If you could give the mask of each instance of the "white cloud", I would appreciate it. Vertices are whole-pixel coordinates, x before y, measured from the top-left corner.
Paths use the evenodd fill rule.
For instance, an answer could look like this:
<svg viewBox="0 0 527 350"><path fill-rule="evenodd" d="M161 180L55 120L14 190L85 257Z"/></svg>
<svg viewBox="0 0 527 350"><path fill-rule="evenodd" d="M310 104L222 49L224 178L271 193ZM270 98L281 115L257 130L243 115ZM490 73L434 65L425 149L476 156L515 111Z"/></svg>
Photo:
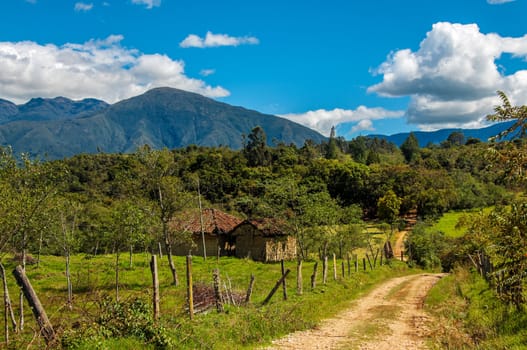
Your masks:
<svg viewBox="0 0 527 350"><path fill-rule="evenodd" d="M16 42L0 42L0 97L19 103L24 102L33 97L47 97L64 96L75 99L93 97L112 102L140 94L154 87L168 86L199 93L211 97L221 97L229 95L228 91L221 87L213 87L198 79L189 78L184 71L184 62L161 54L147 54L120 46L124 36L113 35L103 40L91 40L82 44L69 43L59 47L53 44L41 45L32 41Z"/></svg>
<svg viewBox="0 0 527 350"><path fill-rule="evenodd" d="M200 71L200 75L205 77L215 74L215 69L203 69Z"/></svg>
<svg viewBox="0 0 527 350"><path fill-rule="evenodd" d="M352 127L349 133L350 134L354 134L363 131L373 131L376 129L373 127L373 123L372 121L368 119L366 119L359 121L357 124Z"/></svg>
<svg viewBox="0 0 527 350"><path fill-rule="evenodd" d="M501 4L507 3L515 1L516 0L487 0L487 3L492 5Z"/></svg>
<svg viewBox="0 0 527 350"><path fill-rule="evenodd" d="M161 4L161 0L132 0L132 3L142 5L146 5L147 10L148 9L152 9L154 7L159 7Z"/></svg>
<svg viewBox="0 0 527 350"><path fill-rule="evenodd" d="M466 25L441 22L433 25L432 30L427 35L416 52L406 49L392 52L384 63L375 72L383 76L382 82L372 86L367 91L390 97L412 96L407 113L408 122L420 125L423 129L450 127L479 127L485 123L485 117L499 101L496 96L496 90L504 90L512 101L525 101L527 97L527 84L525 80L527 70L521 70L505 76L496 62L504 53L510 54L514 57L526 59L527 55L527 35L522 37L502 37L495 33L483 34L475 23Z"/></svg>
<svg viewBox="0 0 527 350"><path fill-rule="evenodd" d="M86 12L92 10L93 6L93 3L89 3L89 4L81 2L77 2L76 4L75 2L74 10L77 12Z"/></svg>
<svg viewBox="0 0 527 350"><path fill-rule="evenodd" d="M328 137L332 126L336 126L345 123L357 123L353 128L363 128L360 130L373 130L372 120L376 120L390 118L398 118L404 115L404 111L390 111L383 108L370 108L363 106L359 106L356 110L349 110L341 109L327 110L321 109L300 114L291 114L279 115L282 117L306 126L315 130Z"/></svg>
<svg viewBox="0 0 527 350"><path fill-rule="evenodd" d="M202 38L197 35L193 34L188 35L184 40L179 43L180 47L185 48L192 48L190 47L198 48L215 47L226 46L253 45L259 44L259 40L255 37L249 36L238 37L234 37L224 34L214 34L209 31L206 34L205 38Z"/></svg>

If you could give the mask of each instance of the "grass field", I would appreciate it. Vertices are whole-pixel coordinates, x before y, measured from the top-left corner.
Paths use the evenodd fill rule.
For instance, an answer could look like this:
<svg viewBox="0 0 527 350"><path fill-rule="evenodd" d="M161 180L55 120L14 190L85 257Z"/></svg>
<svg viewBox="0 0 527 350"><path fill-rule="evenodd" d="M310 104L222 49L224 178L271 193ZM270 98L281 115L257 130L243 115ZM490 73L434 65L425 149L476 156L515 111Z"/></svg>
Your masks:
<svg viewBox="0 0 527 350"><path fill-rule="evenodd" d="M469 215L465 212L448 212L443 215L431 228L431 230L440 231L444 233L448 237L456 238L464 235L467 230L464 228L455 228L460 218L464 215Z"/></svg>
<svg viewBox="0 0 527 350"><path fill-rule="evenodd" d="M211 286L212 282L212 271L217 268L221 271L222 286L231 286L234 291L244 295L252 273L256 277L251 304L244 306L227 306L225 313L219 314L214 310L198 315L191 321L185 311L186 297L185 257L176 257L176 265L180 279L180 286L172 285L166 258L159 261L161 304L161 318L159 325L171 340L169 348L188 349L215 349L252 348L266 343L278 336L300 329L312 327L322 319L334 314L353 299L380 281L393 276L412 273L404 264L394 261L387 265L371 270L355 273L353 267L350 276L345 265L345 277L341 275L341 259L337 262L338 279L334 281L332 263L330 258L327 285L322 284L322 267L319 262L317 286L313 291L310 286L310 276L313 271L314 261L303 263L303 295L296 295L296 262L286 262L285 267L291 270L287 283L288 300L283 302L281 288L267 306L260 305L281 275L280 264L263 264L246 259L226 258L204 260L200 257L193 257L193 285L203 284ZM116 349L153 348L152 344L133 334L123 334L118 338L94 332L76 338L76 330L96 323L101 314L104 301L115 299L115 257L111 255L91 256L77 255L72 258L71 268L73 281L74 303L71 312L66 305L66 286L63 257L43 256L39 267L32 265L27 266L27 274L51 321L60 334L67 333L76 339L68 346L84 349ZM150 256L143 253L134 255L133 266L129 266L127 255L123 254L120 266L120 301L130 301L138 298L149 304L152 296L149 263ZM37 326L26 303L25 313L26 327L21 335L11 335L12 343L11 348L25 348L30 341L37 349L44 346L42 338L34 338ZM12 302L18 315L18 289L10 273L17 264L10 258L4 258Z"/></svg>

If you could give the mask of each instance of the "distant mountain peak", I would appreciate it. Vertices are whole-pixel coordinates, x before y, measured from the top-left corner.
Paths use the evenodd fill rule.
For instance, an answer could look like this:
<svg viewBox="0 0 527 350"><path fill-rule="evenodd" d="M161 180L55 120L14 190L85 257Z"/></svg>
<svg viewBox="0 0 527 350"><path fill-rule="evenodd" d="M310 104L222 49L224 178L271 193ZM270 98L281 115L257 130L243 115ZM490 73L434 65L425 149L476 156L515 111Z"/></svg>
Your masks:
<svg viewBox="0 0 527 350"><path fill-rule="evenodd" d="M150 90L140 95L109 105L102 101L91 99L75 101L59 97L52 99L35 98L26 104L18 107L18 113L0 126L0 145L12 145L15 152L26 152L36 155L47 154L49 158L61 158L79 153L94 153L100 149L107 153L132 152L146 143L155 148L174 148L185 147L192 144L200 146L226 146L236 149L242 148L242 135L248 135L255 126L260 126L265 130L269 144L276 140L288 144L293 143L301 147L307 139L317 142L325 140L324 136L306 127L288 120L220 102L198 94L173 88L163 87Z"/></svg>

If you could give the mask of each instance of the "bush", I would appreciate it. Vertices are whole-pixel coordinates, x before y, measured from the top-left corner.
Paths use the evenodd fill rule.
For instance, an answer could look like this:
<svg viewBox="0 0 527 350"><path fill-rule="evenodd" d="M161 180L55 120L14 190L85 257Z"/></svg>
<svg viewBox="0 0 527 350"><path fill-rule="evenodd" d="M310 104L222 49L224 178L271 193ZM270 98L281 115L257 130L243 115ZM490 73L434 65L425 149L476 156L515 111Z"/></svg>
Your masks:
<svg viewBox="0 0 527 350"><path fill-rule="evenodd" d="M130 301L119 302L106 298L100 304L98 310L98 314L94 324L84 326L74 331L70 331L64 334L62 338L62 345L66 348L75 348L88 341L115 338L128 338L133 337L147 344L151 344L157 349L172 348L172 340L169 336L165 328L155 323L152 316L153 314L150 306L142 300L137 298Z"/></svg>

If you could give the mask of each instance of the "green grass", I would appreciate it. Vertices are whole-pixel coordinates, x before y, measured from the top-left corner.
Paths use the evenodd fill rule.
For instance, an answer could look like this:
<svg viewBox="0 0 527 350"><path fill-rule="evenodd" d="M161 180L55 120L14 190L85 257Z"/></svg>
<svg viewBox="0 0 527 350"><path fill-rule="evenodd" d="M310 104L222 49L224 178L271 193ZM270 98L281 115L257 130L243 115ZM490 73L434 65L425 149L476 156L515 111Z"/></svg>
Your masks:
<svg viewBox="0 0 527 350"><path fill-rule="evenodd" d="M180 285L176 287L171 284L171 277L165 258L158 262L159 268L162 316L160 323L180 349L217 349L252 348L269 343L272 339L296 330L313 327L322 319L333 315L378 283L388 278L416 272L407 268L405 264L395 261L371 271L355 273L352 266L351 276L341 277L341 260L338 260L338 280L334 281L331 258L329 262L327 285L322 284L322 267L319 262L317 287L312 291L309 283L315 261L303 263L303 295L296 295L296 262L286 262L285 267L292 270L287 280L288 301L283 301L281 288L266 307L260 305L280 276L280 264L263 264L246 259L226 258L210 258L206 261L199 257L193 259L193 284L201 283L211 285L213 269L219 268L222 280L240 294L245 294L252 273L256 276L251 305L245 306L227 306L225 313L219 314L214 310L197 316L191 321L185 311L186 297L185 257L176 257L176 267L179 273ZM101 301L107 298L115 298L114 255L104 255L93 257L78 255L72 257L71 269L73 282L74 300L73 311L66 308L66 285L64 273L64 258L54 256L43 256L40 267L31 264L27 268L27 274L43 305L52 323L59 332L71 332L72 325L89 324L97 319ZM150 255L135 254L133 268L129 268L127 255L123 253L120 266L120 300L139 298L149 303L152 295L149 262ZM135 349L140 341L134 338L107 339L97 334L78 344L80 349ZM13 348L26 347L37 327L28 307L26 305L26 330L19 336L12 335ZM12 302L18 314L18 290L10 273L16 264L10 259L4 259ZM40 338L32 342L37 348L45 346ZM0 342L4 339L0 334Z"/></svg>
<svg viewBox="0 0 527 350"><path fill-rule="evenodd" d="M426 309L439 319L434 324L431 344L433 349L527 349L527 315L524 310L515 310L501 303L487 284L479 275L471 273L464 269L457 269L453 274L440 280L428 295L426 302Z"/></svg>
<svg viewBox="0 0 527 350"><path fill-rule="evenodd" d="M443 215L431 228L431 230L440 231L444 233L448 237L456 238L464 235L466 231L466 228L456 228L457 223L462 216L468 214L465 212L448 212Z"/></svg>
<svg viewBox="0 0 527 350"><path fill-rule="evenodd" d="M452 211L450 212L444 213L442 217L438 221L432 225L431 230L443 232L447 237L456 238L463 236L466 232L466 227L459 228L455 228L461 217L468 215L468 216L472 215L470 211ZM483 212L490 212L494 207L483 208Z"/></svg>

